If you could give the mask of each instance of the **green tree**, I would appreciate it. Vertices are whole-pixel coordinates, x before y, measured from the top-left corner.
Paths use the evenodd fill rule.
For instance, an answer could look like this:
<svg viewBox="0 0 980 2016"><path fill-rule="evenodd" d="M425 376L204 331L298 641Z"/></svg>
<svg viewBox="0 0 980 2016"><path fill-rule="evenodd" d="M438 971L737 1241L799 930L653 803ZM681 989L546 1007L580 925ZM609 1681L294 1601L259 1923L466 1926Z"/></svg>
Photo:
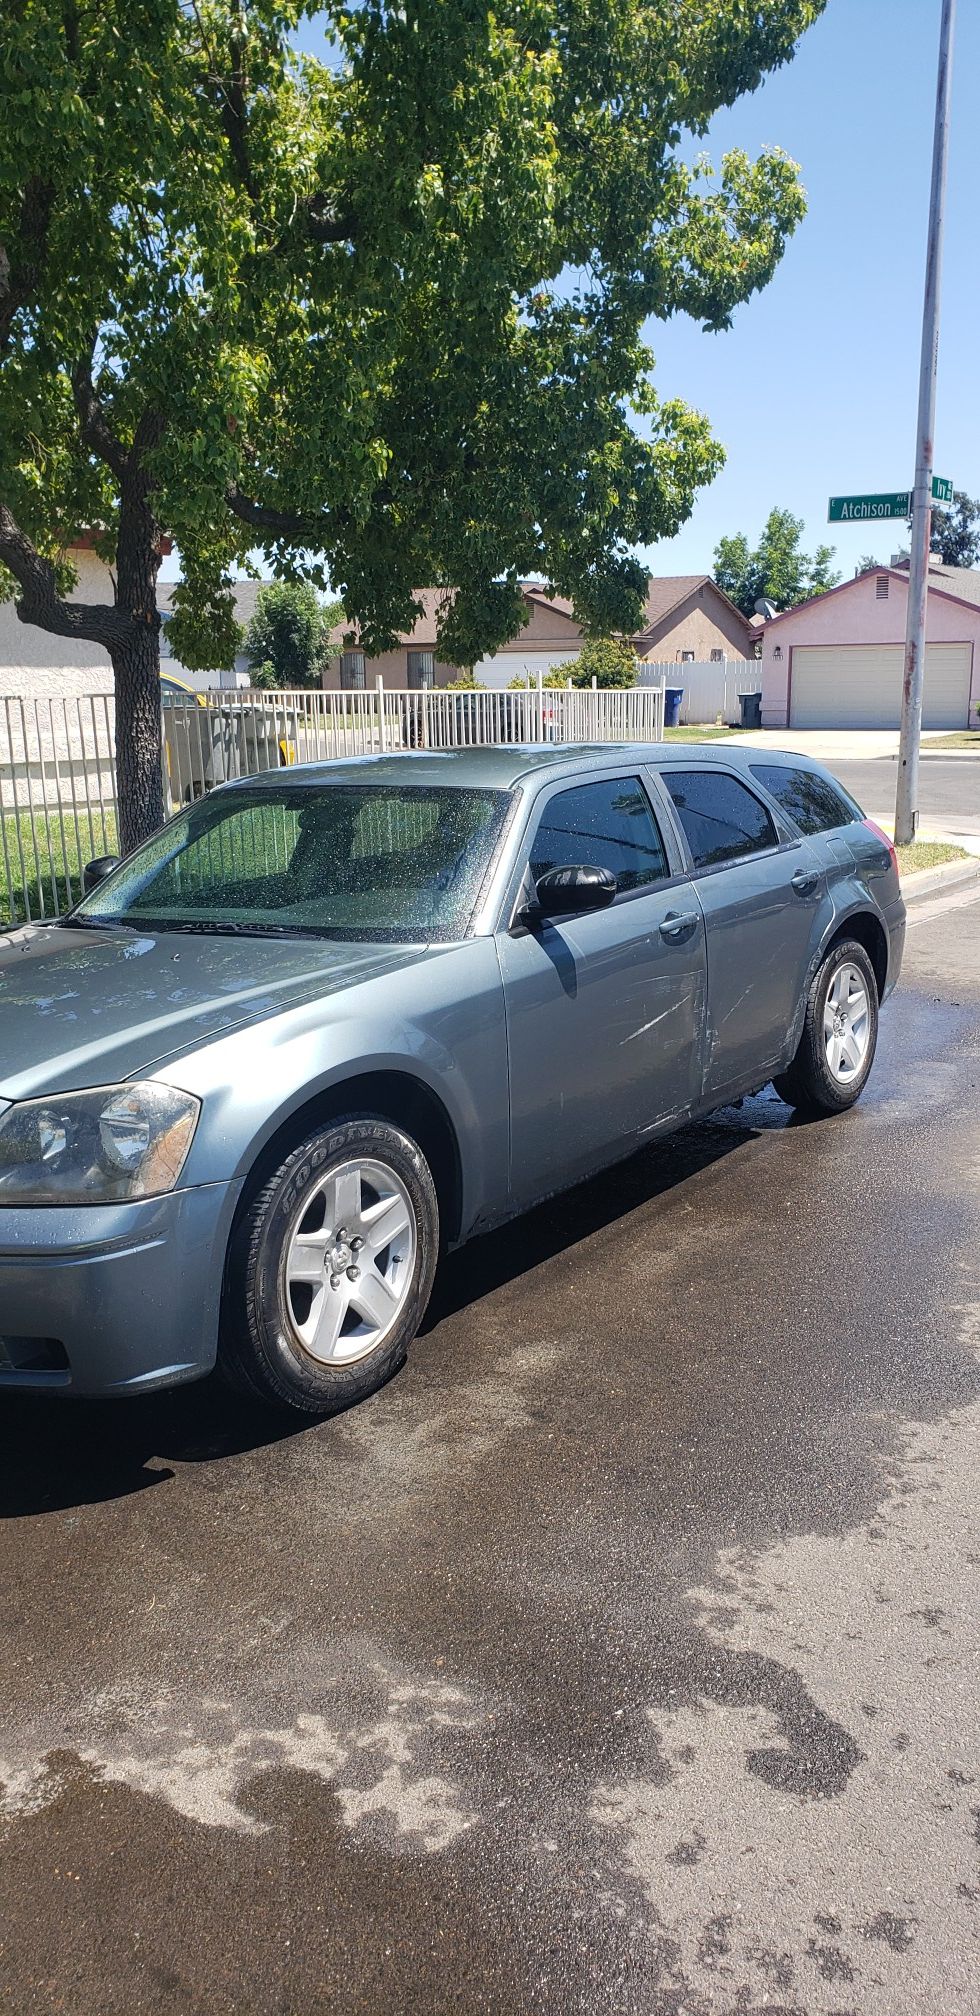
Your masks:
<svg viewBox="0 0 980 2016"><path fill-rule="evenodd" d="M954 491L952 508L948 510L934 508L932 514L932 547L938 549L943 563L948 566L974 568L980 560L980 500L973 500L963 491Z"/></svg>
<svg viewBox="0 0 980 2016"><path fill-rule="evenodd" d="M779 151L727 154L718 173L683 160L686 139L787 59L824 0L580 0L572 12L555 0L415 0L310 6L307 0L9 0L0 80L0 557L23 620L104 645L115 668L122 839L129 846L161 818L156 582L165 531L177 539L184 567L169 634L184 663L230 663L234 647L233 566L258 547L274 571L335 584L368 652L383 649L415 619L415 583L452 584L440 617L440 657L467 666L515 632L522 576L546 576L596 636L637 627L645 576L633 550L677 531L724 458L705 417L654 392L644 322L683 311L716 330L770 277L804 208L796 167ZM112 603L68 603L64 551L81 528L95 528L116 580ZM296 54L295 30L314 11L330 43L329 63Z"/></svg>
<svg viewBox="0 0 980 2016"><path fill-rule="evenodd" d="M600 689L631 687L636 684L638 671L636 655L631 645L623 639L608 637L586 638L578 659L568 667L566 676L570 676L577 687L590 687L594 677Z"/></svg>
<svg viewBox="0 0 980 2016"><path fill-rule="evenodd" d="M811 557L804 553L801 545L804 523L787 510L777 507L770 512L756 548L752 549L744 533L722 538L715 550L715 580L747 617L754 613L758 600L770 601L779 610L789 608L836 585L842 576L831 569L836 550L822 543Z"/></svg>
<svg viewBox="0 0 980 2016"><path fill-rule="evenodd" d="M254 675L260 670L264 677L256 682L286 688L315 687L321 683L321 675L328 656L330 633L343 616L343 605L336 601L325 605L313 584L305 581L270 582L259 591L254 612L245 632L245 651ZM267 668L272 674L271 681L265 676Z"/></svg>

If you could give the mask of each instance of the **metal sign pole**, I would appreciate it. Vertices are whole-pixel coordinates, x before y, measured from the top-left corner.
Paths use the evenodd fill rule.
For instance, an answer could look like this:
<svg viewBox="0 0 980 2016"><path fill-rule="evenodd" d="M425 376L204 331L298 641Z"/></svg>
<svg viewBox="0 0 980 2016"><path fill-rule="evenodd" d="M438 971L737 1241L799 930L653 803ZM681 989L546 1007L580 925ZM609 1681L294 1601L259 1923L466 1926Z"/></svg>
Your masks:
<svg viewBox="0 0 980 2016"><path fill-rule="evenodd" d="M926 633L931 514L931 494L937 374L940 290L948 144L952 47L955 0L942 0L920 369L915 478L912 500L912 520L906 638L895 828L896 843L911 843L917 825L918 775Z"/></svg>

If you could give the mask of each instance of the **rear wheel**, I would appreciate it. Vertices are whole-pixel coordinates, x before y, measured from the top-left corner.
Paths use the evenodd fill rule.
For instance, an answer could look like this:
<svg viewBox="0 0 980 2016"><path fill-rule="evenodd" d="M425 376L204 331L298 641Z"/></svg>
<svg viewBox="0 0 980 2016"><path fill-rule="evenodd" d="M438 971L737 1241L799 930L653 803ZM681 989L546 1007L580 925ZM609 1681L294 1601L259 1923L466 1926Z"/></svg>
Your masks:
<svg viewBox="0 0 980 2016"><path fill-rule="evenodd" d="M864 947L854 939L835 944L815 975L810 988L801 1040L790 1068L773 1081L778 1095L799 1110L816 1115L842 1112L855 1103L868 1079L874 1057L878 1027L878 992L873 968Z"/></svg>
<svg viewBox="0 0 980 2016"><path fill-rule="evenodd" d="M289 1153L252 1201L237 1230L230 1262L221 1352L222 1363L238 1384L265 1400L309 1414L325 1415L346 1407L376 1390L404 1360L430 1296L439 1244L438 1202L431 1172L418 1144L398 1127L373 1116L353 1116L311 1133Z"/></svg>

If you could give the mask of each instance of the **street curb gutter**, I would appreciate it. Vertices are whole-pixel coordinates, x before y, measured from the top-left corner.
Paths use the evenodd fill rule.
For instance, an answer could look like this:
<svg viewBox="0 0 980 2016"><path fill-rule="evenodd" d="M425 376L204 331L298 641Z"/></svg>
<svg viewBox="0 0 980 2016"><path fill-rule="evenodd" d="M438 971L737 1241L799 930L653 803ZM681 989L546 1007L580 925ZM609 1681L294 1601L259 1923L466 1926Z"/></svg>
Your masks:
<svg viewBox="0 0 980 2016"><path fill-rule="evenodd" d="M901 880L901 893L907 905L932 895L937 891L962 886L980 879L980 858L973 857L968 860L950 862L906 876Z"/></svg>

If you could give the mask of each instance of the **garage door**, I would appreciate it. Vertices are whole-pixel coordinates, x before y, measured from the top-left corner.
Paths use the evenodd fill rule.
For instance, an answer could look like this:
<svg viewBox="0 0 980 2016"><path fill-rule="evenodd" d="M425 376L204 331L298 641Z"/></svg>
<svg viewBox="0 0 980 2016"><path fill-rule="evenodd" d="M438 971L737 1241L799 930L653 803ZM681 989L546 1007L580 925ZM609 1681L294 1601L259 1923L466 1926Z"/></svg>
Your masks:
<svg viewBox="0 0 980 2016"><path fill-rule="evenodd" d="M794 646L792 657L791 725L800 728L898 728L900 721L904 649L903 645L838 648ZM927 646L922 726L935 729L967 727L971 663L970 644L938 644Z"/></svg>

